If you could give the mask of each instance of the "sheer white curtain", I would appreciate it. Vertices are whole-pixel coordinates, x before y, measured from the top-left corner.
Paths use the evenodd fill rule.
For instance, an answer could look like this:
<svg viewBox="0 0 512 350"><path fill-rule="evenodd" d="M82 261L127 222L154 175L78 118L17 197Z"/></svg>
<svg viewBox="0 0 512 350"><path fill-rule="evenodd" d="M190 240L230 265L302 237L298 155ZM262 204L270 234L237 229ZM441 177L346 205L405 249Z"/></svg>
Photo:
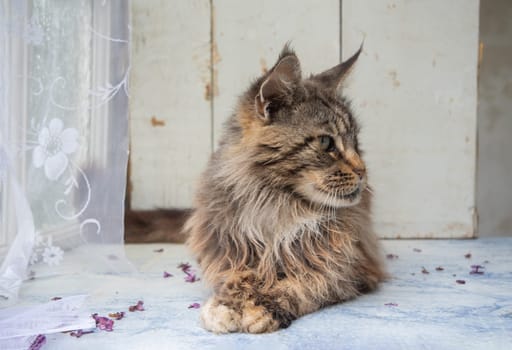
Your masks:
<svg viewBox="0 0 512 350"><path fill-rule="evenodd" d="M0 296L15 301L21 282L27 278L37 278L43 275L90 270L97 272L119 272L131 270L129 263L125 260L123 246L123 217L126 171L128 152L128 108L129 52L129 0L0 0L0 261Z"/></svg>

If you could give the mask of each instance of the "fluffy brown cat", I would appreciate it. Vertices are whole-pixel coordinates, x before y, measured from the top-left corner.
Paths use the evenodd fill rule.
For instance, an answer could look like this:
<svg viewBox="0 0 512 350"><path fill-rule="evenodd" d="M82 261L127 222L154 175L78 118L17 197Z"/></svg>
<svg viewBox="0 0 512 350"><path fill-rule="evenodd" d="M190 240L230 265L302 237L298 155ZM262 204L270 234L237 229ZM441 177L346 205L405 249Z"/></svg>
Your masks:
<svg viewBox="0 0 512 350"><path fill-rule="evenodd" d="M257 79L240 99L236 111L226 124L223 138L202 176L195 202L195 208L185 226L189 246L198 259L205 279L213 288L213 295L202 307L201 319L205 328L215 333L238 332L262 333L288 327L292 320L325 306L343 301L373 290L385 277L381 262L378 241L372 230L370 211L371 193L367 184L367 175L358 142L358 125L340 91L345 76L359 56L361 49L346 61L322 73L302 79L299 59L289 47L285 46L277 62L269 72Z"/></svg>

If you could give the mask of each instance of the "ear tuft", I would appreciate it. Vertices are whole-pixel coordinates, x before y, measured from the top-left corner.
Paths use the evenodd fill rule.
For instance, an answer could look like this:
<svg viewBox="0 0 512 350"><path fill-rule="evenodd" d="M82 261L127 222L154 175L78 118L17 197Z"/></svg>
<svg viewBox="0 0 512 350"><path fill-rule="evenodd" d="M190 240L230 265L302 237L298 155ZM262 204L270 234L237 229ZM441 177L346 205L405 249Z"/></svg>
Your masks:
<svg viewBox="0 0 512 350"><path fill-rule="evenodd" d="M281 51L278 60L278 62L282 59L287 56L296 56L296 55L292 47L290 42L286 42Z"/></svg>
<svg viewBox="0 0 512 350"><path fill-rule="evenodd" d="M337 90L346 77L350 72L362 51L364 41L360 46L360 47L350 58L334 67L324 72L319 74L312 77L313 80L318 82L326 88L333 90Z"/></svg>

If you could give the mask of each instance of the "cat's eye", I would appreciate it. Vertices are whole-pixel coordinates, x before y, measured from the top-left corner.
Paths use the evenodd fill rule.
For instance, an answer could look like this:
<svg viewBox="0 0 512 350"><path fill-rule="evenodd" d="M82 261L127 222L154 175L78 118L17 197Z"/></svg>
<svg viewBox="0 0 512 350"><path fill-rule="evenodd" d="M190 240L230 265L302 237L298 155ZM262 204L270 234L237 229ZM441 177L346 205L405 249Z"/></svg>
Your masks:
<svg viewBox="0 0 512 350"><path fill-rule="evenodd" d="M325 135L323 135L319 137L320 148L324 151L327 152L334 152L336 148L335 149L335 144L333 139L331 136Z"/></svg>

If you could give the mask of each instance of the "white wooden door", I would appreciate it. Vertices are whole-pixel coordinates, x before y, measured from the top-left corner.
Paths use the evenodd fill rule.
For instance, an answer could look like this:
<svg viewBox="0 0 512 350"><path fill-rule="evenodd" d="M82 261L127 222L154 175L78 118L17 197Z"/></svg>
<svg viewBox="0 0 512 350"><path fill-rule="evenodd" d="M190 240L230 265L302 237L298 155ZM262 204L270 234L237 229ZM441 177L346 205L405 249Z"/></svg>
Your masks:
<svg viewBox="0 0 512 350"><path fill-rule="evenodd" d="M353 101L353 105L363 124L362 143L367 152L366 157L375 192L375 219L379 234L384 237L472 237L476 228L475 186L478 36L479 2L475 0L394 1L344 0L342 10L343 56L347 57L364 41L364 52L348 84L347 93Z"/></svg>
<svg viewBox="0 0 512 350"><path fill-rule="evenodd" d="M339 62L341 50L345 58L355 51L364 39L364 50L344 92L352 99L355 111L363 125L362 138L372 182L376 192L375 211L376 229L382 237L469 237L474 235L476 212L474 196L476 149L476 92L479 4L477 0L431 1L312 0L278 1L194 0L188 1L132 0L133 28L131 118L132 153L131 158L132 206L137 209L190 206L195 184L221 134L222 124L231 113L238 97L255 77L273 64L283 44L290 40L300 58L305 73L323 71Z"/></svg>
<svg viewBox="0 0 512 350"><path fill-rule="evenodd" d="M130 110L131 148L130 163L131 199L134 208L177 207L189 207L195 184L211 153L211 104L204 92L210 80L210 2L205 0L170 1L166 0L133 0L132 5L132 56Z"/></svg>

